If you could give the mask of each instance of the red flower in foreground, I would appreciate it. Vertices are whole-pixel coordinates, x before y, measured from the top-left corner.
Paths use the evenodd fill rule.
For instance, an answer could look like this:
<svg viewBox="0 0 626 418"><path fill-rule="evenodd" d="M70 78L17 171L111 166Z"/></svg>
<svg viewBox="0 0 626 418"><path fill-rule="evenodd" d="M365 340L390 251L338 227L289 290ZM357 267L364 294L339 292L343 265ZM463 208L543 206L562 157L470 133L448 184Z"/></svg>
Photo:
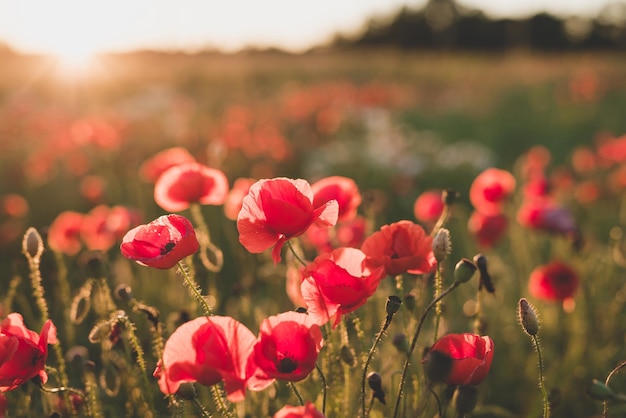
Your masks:
<svg viewBox="0 0 626 418"><path fill-rule="evenodd" d="M174 166L163 172L156 182L154 190L154 198L156 203L165 210L171 212L178 212L186 209L195 202L203 205L220 205L224 203L229 189L227 178L222 171L208 167L196 162L189 162Z"/></svg>
<svg viewBox="0 0 626 418"><path fill-rule="evenodd" d="M364 241L361 250L372 259L374 265L384 265L387 275L394 276L406 272L413 274L422 274L432 270L436 262L432 250L432 237L426 234L421 226L407 220L403 220L389 225L383 225L379 231L374 233Z"/></svg>
<svg viewBox="0 0 626 418"><path fill-rule="evenodd" d="M161 174L171 167L181 164L195 161L195 158L190 154L188 150L182 147L174 147L162 151L156 154L142 164L139 171L140 177L149 182L153 183L159 178Z"/></svg>
<svg viewBox="0 0 626 418"><path fill-rule="evenodd" d="M52 223L49 228L48 235L48 242L51 248L55 251L70 255L76 255L80 250L82 245L80 236L84 215L80 213L71 211L66 211L59 214Z"/></svg>
<svg viewBox="0 0 626 418"><path fill-rule="evenodd" d="M441 215L444 209L444 203L442 199L442 192L438 190L430 190L421 194L415 201L413 209L416 220L425 224L435 223Z"/></svg>
<svg viewBox="0 0 626 418"><path fill-rule="evenodd" d="M301 286L302 294L308 308L308 314L316 324L323 325L334 317L333 328L339 323L342 315L353 311L363 305L376 290L381 280L385 275L384 266L372 267L370 261L362 251L354 248L339 248L330 253L322 254L306 267L303 273L304 279Z"/></svg>
<svg viewBox="0 0 626 418"><path fill-rule="evenodd" d="M155 371L155 377L159 377L159 386L161 391L166 394L173 394L177 392L181 384L187 382L197 382L208 387L223 381L228 400L235 402L241 401L245 398L246 378L246 365L256 340L254 334L242 324L230 317L211 316L209 317L200 317L185 323L175 330L165 344L162 361Z"/></svg>
<svg viewBox="0 0 626 418"><path fill-rule="evenodd" d="M44 384L47 380L47 375L45 368L48 350L48 344L57 344L56 328L50 320L46 321L39 335L25 327L22 316L18 313L10 313L0 324L0 393L12 390L38 375Z"/></svg>
<svg viewBox="0 0 626 418"><path fill-rule="evenodd" d="M487 215L477 211L474 211L468 221L468 229L481 247L489 248L502 238L508 226L508 222L506 218L503 214Z"/></svg>
<svg viewBox="0 0 626 418"><path fill-rule="evenodd" d="M287 405L280 409L272 418L324 418L324 416L321 412L317 410L314 404L308 401L307 401L304 406L293 406Z"/></svg>
<svg viewBox="0 0 626 418"><path fill-rule="evenodd" d="M307 377L314 368L320 350L323 344L322 334L320 329L307 314L290 311L266 318L261 324L259 336L247 366L249 379L248 386L251 390L262 390L271 384L274 379L289 381L299 381Z"/></svg>
<svg viewBox="0 0 626 418"><path fill-rule="evenodd" d="M121 252L125 257L147 266L162 269L169 269L175 265L184 258L196 252L199 246L192 224L188 219L179 215L171 214L162 216L147 225L141 225L127 232L120 247Z"/></svg>
<svg viewBox="0 0 626 418"><path fill-rule="evenodd" d="M577 273L569 266L559 261L555 261L538 267L531 272L528 285L530 294L539 299L550 301L561 301L565 299L573 297L579 285L579 279Z"/></svg>
<svg viewBox="0 0 626 418"><path fill-rule="evenodd" d="M337 200L339 209L338 212L338 221L345 221L353 219L357 213L357 209L361 202L361 196L359 192L358 187L352 179L340 176L330 176L322 179L310 185L314 195L313 204L316 207L320 206L331 200Z"/></svg>
<svg viewBox="0 0 626 418"><path fill-rule="evenodd" d="M313 205L313 192L308 182L301 179L294 180L285 178L258 180L250 189L248 195L244 198L242 207L237 220L237 226L239 233L239 241L247 250L253 253L260 253L273 246L272 257L276 264L280 259L280 252L285 242L290 238L301 235L313 224L326 227L335 225L338 214L338 203L334 200L326 202L317 207Z"/></svg>
<svg viewBox="0 0 626 418"><path fill-rule="evenodd" d="M511 173L507 171L494 168L488 168L477 176L474 180L470 188L469 195L470 200L475 209L485 214L496 214L501 212L503 203L515 190L516 183L515 179Z"/></svg>
<svg viewBox="0 0 626 418"><path fill-rule="evenodd" d="M451 367L449 372L444 379L445 383L452 385L475 385L481 383L488 373L492 362L494 345L490 337L477 335L468 333L460 334L448 334L435 342L422 362L436 361L431 353L436 352L443 355L451 360Z"/></svg>

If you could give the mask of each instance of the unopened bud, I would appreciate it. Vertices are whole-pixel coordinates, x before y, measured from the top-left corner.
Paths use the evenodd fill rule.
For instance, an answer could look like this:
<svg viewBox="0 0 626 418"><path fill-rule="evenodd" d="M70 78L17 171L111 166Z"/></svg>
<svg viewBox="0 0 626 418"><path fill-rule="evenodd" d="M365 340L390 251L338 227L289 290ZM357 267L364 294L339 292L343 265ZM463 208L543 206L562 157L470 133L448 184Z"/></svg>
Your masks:
<svg viewBox="0 0 626 418"><path fill-rule="evenodd" d="M456 283L464 283L470 280L474 274L477 268L476 265L466 258L462 258L455 266L454 274L454 278Z"/></svg>
<svg viewBox="0 0 626 418"><path fill-rule="evenodd" d="M469 413L473 411L477 404L478 398L478 389L474 386L458 386L454 393L452 402L458 414L462 416Z"/></svg>
<svg viewBox="0 0 626 418"><path fill-rule="evenodd" d="M392 295L388 297L385 308L388 316L392 316L398 311L402 304L402 301L398 296Z"/></svg>
<svg viewBox="0 0 626 418"><path fill-rule="evenodd" d="M523 329L529 336L534 336L538 334L539 328L539 323L535 308L524 298L521 298L519 301L518 318Z"/></svg>
<svg viewBox="0 0 626 418"><path fill-rule="evenodd" d="M450 233L448 229L442 228L437 231L434 237L432 243L432 248L434 256L438 263L441 263L447 256L451 251L451 242Z"/></svg>
<svg viewBox="0 0 626 418"><path fill-rule="evenodd" d="M410 352L410 346L407 338L405 334L403 333L397 333L399 334L395 334L392 340L392 343L396 349L400 352L408 355Z"/></svg>
<svg viewBox="0 0 626 418"><path fill-rule="evenodd" d="M480 275L480 285L481 289L484 286L488 293L495 293L495 289L489 273L488 274L487 262L487 258L482 254L478 254L474 256L473 261L477 267L479 271Z"/></svg>
<svg viewBox="0 0 626 418"><path fill-rule="evenodd" d="M382 387L382 378L380 374L376 372L370 372L367 377L368 385L372 389L374 398L379 400L382 404L386 404L385 397L385 393Z"/></svg>
<svg viewBox="0 0 626 418"><path fill-rule="evenodd" d="M596 400L603 401L610 400L615 397L615 393L606 385L602 382L598 380L594 379L591 384L587 389L587 394L592 398Z"/></svg>
<svg viewBox="0 0 626 418"><path fill-rule="evenodd" d="M36 229L30 226L24 235L22 243L22 250L25 256L37 262L39 262L40 257L44 250L43 241L40 235Z"/></svg>
<svg viewBox="0 0 626 418"><path fill-rule="evenodd" d="M347 365L353 368L356 364L356 357L354 349L348 345L345 344L341 346L340 351L340 357L343 362Z"/></svg>

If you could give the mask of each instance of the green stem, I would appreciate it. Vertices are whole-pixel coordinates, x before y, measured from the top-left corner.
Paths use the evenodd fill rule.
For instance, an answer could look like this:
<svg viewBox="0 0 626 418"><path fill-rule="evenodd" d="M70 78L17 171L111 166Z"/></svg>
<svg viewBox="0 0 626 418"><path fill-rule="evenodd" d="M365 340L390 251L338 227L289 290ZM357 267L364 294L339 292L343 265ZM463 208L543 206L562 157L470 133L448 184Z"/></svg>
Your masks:
<svg viewBox="0 0 626 418"><path fill-rule="evenodd" d="M543 418L548 418L550 415L550 409L547 391L545 386L544 373L544 368L542 356L541 351L541 347L538 339L536 335L532 335L532 339L536 349L538 358L539 370L539 382L543 398Z"/></svg>
<svg viewBox="0 0 626 418"><path fill-rule="evenodd" d="M420 319L411 343L408 355L403 368L401 378L398 394L396 400L393 417L394 418L398 416L400 401L402 397L405 382L411 358L417 344L418 338L425 320L428 314L436 304L450 293L461 284L459 282L455 282L445 290L426 307Z"/></svg>
<svg viewBox="0 0 626 418"><path fill-rule="evenodd" d="M225 416L229 418L234 418L234 416L225 403L224 404L223 394L218 385L212 385L210 388L213 399L217 406L218 410L222 416Z"/></svg>
<svg viewBox="0 0 626 418"><path fill-rule="evenodd" d="M299 405L302 406L304 405L304 401L295 384L293 381L289 381L288 384L288 385L292 390L298 399Z"/></svg>
<svg viewBox="0 0 626 418"><path fill-rule="evenodd" d="M302 259L298 253L296 251L291 242L290 240L286 241L287 246L298 262L299 262L305 267L307 267L308 263Z"/></svg>
<svg viewBox="0 0 626 418"><path fill-rule="evenodd" d="M439 328L442 312L442 302L440 301L435 304L435 318L434 333L433 342L437 341ZM435 292L434 297L437 298L441 294L442 288L442 284L441 263L438 262L437 265L435 279Z"/></svg>
<svg viewBox="0 0 626 418"><path fill-rule="evenodd" d="M184 280L192 295L201 306L205 315L208 316L212 315L212 311L206 300L200 292L199 286L189 274L187 267L182 261L178 261L179 272L183 275Z"/></svg>
<svg viewBox="0 0 626 418"><path fill-rule="evenodd" d="M212 416L210 412L206 410L206 409L200 402L197 397L194 397L193 402L195 406L198 410L200 412L200 416L204 418L212 418Z"/></svg>
<svg viewBox="0 0 626 418"><path fill-rule="evenodd" d="M327 386L326 379L322 370L319 366L317 362L316 362L315 366L320 376L320 379L322 383L323 402L322 405L322 415L325 415L326 405L327 390Z"/></svg>
<svg viewBox="0 0 626 418"><path fill-rule="evenodd" d="M200 204L193 204L190 206L190 210L193 220L197 227L198 239L201 246L200 257L203 264L209 271L218 272L222 269L223 263L223 251L212 243L208 226L203 217ZM208 255L209 250L215 258L215 262L211 261Z"/></svg>
<svg viewBox="0 0 626 418"><path fill-rule="evenodd" d="M381 340L382 336L385 332L391 323L392 315L387 315L385 320L376 336L374 341L368 353L363 369L361 385L361 399L362 417L367 418L368 412L366 408L365 389L365 382L367 378L367 370L370 362L377 347Z"/></svg>
<svg viewBox="0 0 626 418"><path fill-rule="evenodd" d="M615 374L624 367L626 366L626 361L623 361L614 368L608 375L605 381L605 384L608 388L610 381ZM608 418L608 401L604 401L603 412L603 418Z"/></svg>

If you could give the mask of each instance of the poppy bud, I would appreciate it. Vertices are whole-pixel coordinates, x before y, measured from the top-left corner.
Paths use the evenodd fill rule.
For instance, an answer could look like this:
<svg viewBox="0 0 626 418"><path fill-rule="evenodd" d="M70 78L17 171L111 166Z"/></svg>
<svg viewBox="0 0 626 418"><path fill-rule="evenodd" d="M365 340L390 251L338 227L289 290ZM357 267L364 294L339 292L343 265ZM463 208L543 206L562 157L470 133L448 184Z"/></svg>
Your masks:
<svg viewBox="0 0 626 418"><path fill-rule="evenodd" d="M442 200L446 206L450 206L456 202L459 196L458 192L452 189L446 189L442 191Z"/></svg>
<svg viewBox="0 0 626 418"><path fill-rule="evenodd" d="M478 254L474 256L473 261L477 267L479 271L480 275L480 287L484 286L486 290L490 293L495 293L495 289L492 281L487 269L487 258L482 254Z"/></svg>
<svg viewBox="0 0 626 418"><path fill-rule="evenodd" d="M452 402L456 410L460 415L464 415L470 413L475 407L477 403L478 399L478 389L474 386L466 386L462 385L457 387L454 393Z"/></svg>
<svg viewBox="0 0 626 418"><path fill-rule="evenodd" d="M391 317L398 311L402 304L402 300L398 297L394 295L392 295L388 297L385 308L388 317Z"/></svg>
<svg viewBox="0 0 626 418"><path fill-rule="evenodd" d="M447 256L451 251L451 246L450 231L444 228L440 228L437 232L434 237L432 243L432 248L434 256L438 263L441 263Z"/></svg>
<svg viewBox="0 0 626 418"><path fill-rule="evenodd" d="M596 400L603 401L610 400L615 397L615 393L606 385L598 380L594 379L587 389L587 394L592 398Z"/></svg>
<svg viewBox="0 0 626 418"><path fill-rule="evenodd" d="M538 332L539 328L539 324L535 308L524 298L520 298L519 303L518 318L523 329L529 336L535 336Z"/></svg>
<svg viewBox="0 0 626 418"><path fill-rule="evenodd" d="M373 391L373 397L378 400L384 405L386 404L385 397L385 393L382 387L382 378L380 374L376 372L370 372L367 377L368 384Z"/></svg>
<svg viewBox="0 0 626 418"><path fill-rule="evenodd" d="M399 334L395 334L392 340L392 343L397 350L402 353L406 354L410 354L410 348L408 340L405 334L403 333L397 333Z"/></svg>
<svg viewBox="0 0 626 418"><path fill-rule="evenodd" d="M26 232L23 238L22 245L22 251L28 258L38 262L44 249L42 238L35 228L30 227Z"/></svg>
<svg viewBox="0 0 626 418"><path fill-rule="evenodd" d="M462 258L455 266L454 274L455 282L460 283L464 283L470 280L473 276L477 268L476 265L466 258Z"/></svg>
<svg viewBox="0 0 626 418"><path fill-rule="evenodd" d="M346 364L351 367L354 367L356 364L356 358L355 353L353 348L348 345L345 344L341 346L340 353L340 357L342 361Z"/></svg>

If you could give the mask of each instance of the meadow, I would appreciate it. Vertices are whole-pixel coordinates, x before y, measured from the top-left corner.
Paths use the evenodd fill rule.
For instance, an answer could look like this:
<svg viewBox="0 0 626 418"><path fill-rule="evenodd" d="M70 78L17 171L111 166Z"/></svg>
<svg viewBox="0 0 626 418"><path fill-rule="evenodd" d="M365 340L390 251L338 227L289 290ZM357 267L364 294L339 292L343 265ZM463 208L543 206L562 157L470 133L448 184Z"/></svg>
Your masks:
<svg viewBox="0 0 626 418"><path fill-rule="evenodd" d="M27 328L38 334L48 319L56 326L58 340L29 360L17 355L15 329L0 325L0 389L5 416L147 417L227 416L426 417L575 417L626 416L626 381L618 372L626 360L624 310L626 299L626 226L626 60L622 53L537 54L521 51L498 55L417 53L389 50L319 51L298 55L256 50L232 55L141 52L100 57L87 67L69 69L49 58L4 54L0 68L0 318L19 312ZM231 318L257 335L266 319L305 307L317 350L307 373L294 377L291 363L277 363L276 382L249 384L240 395L229 386L234 371L206 371L205 380L188 375L181 391L165 396L167 384L153 376L156 367L176 330L207 314ZM169 242L140 265L133 251L122 254L119 247L128 231L174 212L191 220L199 244L170 266L149 267L154 257L167 259L185 245ZM438 339L463 333L489 337L493 344L484 377L459 383L447 362L437 363L429 349ZM347 296L348 277L329 293L350 300L328 319L315 303L323 292L308 285L328 267L327 253L344 275L355 271L338 261L346 254L366 257L358 283L370 283ZM164 202L155 191L167 167L193 162L212 169L210 183L186 182ZM256 191L274 202L298 196L264 221L278 238L266 246L242 234L257 226L264 207L248 191L260 179ZM323 179L335 176L350 180L326 193L339 201L339 220L308 211L309 223L296 219L299 207L332 209L328 201L311 200ZM383 261L371 238L405 219L411 226ZM282 407L308 402L318 411L279 415ZM389 264L410 255L420 266L392 269ZM382 388L371 390L364 377L378 371ZM524 326L519 323L521 298L531 303ZM463 388L468 388L470 409L459 412ZM283 179L279 190L258 191ZM531 309L538 314L539 329L534 331ZM176 147L176 154L158 158L160 152ZM431 303L451 286L440 304ZM466 282L464 270L478 269ZM246 195L246 215L238 213ZM40 371L49 375L42 389ZM385 307L400 304L392 315Z"/></svg>

